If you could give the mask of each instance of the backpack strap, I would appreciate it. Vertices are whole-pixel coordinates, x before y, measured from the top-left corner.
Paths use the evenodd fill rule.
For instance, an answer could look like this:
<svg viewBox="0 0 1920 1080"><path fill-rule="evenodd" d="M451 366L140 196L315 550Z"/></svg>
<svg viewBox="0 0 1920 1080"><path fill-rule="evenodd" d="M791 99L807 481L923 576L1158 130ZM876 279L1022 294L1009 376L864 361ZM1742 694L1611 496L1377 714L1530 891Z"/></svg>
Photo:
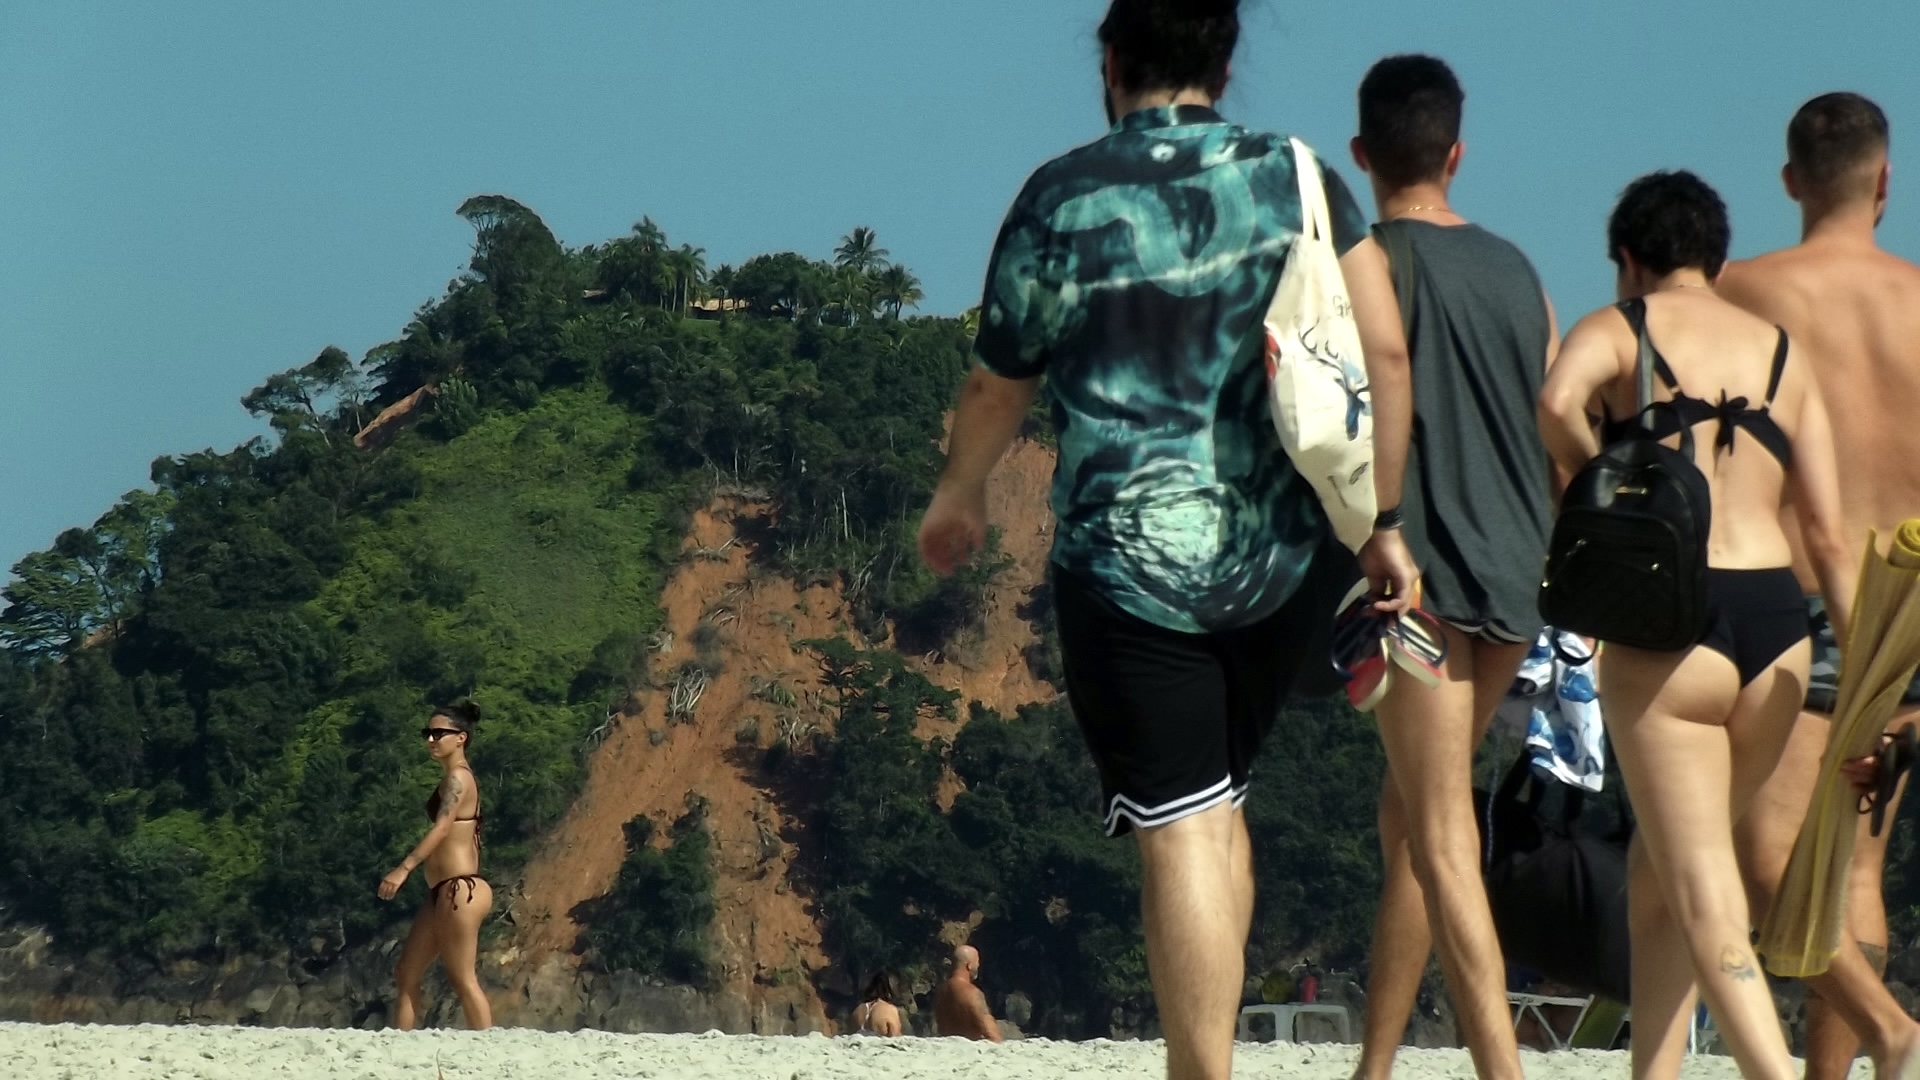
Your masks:
<svg viewBox="0 0 1920 1080"><path fill-rule="evenodd" d="M1673 401L1658 401L1654 399L1653 381L1656 374L1676 397L1682 393L1676 377L1664 359L1653 346L1647 331L1646 318L1647 307L1644 297L1635 297L1615 304L1635 334L1638 348L1636 368L1636 397L1637 415L1643 428L1652 432L1654 412L1663 408L1674 413L1681 441L1680 451L1689 457L1693 456L1693 439L1690 427L1679 413Z"/></svg>
<svg viewBox="0 0 1920 1080"><path fill-rule="evenodd" d="M1404 227L1395 227L1393 222L1381 222L1373 225L1370 231L1388 258L1390 273L1402 318L1403 331L1410 339L1412 307L1414 291L1414 256L1410 240Z"/></svg>
<svg viewBox="0 0 1920 1080"><path fill-rule="evenodd" d="M1788 336L1783 328L1776 327L1778 334L1776 349L1773 357L1768 387L1764 404L1771 405L1781 382L1789 350Z"/></svg>

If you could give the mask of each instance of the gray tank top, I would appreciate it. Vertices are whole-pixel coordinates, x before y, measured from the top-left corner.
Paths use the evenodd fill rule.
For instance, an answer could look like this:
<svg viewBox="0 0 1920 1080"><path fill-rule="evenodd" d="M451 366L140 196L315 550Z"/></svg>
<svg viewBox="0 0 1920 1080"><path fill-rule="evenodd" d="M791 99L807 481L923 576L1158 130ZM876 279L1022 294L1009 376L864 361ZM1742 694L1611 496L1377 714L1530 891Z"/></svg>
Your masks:
<svg viewBox="0 0 1920 1080"><path fill-rule="evenodd" d="M1374 226L1389 259L1408 337L1415 416L1403 505L1406 539L1423 573L1422 607L1459 628L1495 640L1532 642L1541 626L1536 597L1551 525L1550 462L1535 421L1550 329L1541 283L1529 261L1513 244L1475 225L1443 226L1401 219Z"/></svg>

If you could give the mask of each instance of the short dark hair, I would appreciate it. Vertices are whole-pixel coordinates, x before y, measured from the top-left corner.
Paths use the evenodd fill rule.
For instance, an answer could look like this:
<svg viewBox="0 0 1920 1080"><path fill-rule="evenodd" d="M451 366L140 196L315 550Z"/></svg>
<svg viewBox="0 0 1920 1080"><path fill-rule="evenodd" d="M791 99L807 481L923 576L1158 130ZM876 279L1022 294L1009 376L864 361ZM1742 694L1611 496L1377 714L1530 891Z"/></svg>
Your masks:
<svg viewBox="0 0 1920 1080"><path fill-rule="evenodd" d="M1120 69L1112 75L1129 92L1203 87L1216 97L1224 90L1229 67L1239 36L1238 0L1114 0L1097 34L1102 47L1112 47Z"/></svg>
<svg viewBox="0 0 1920 1080"><path fill-rule="evenodd" d="M1452 147L1459 141L1465 94L1451 68L1439 58L1417 54L1388 56L1374 64L1359 86L1359 136L1372 173L1387 184L1407 185L1440 177Z"/></svg>
<svg viewBox="0 0 1920 1080"><path fill-rule="evenodd" d="M471 737L480 722L481 708L471 700L463 699L454 703L434 706L431 716L447 719L453 726Z"/></svg>
<svg viewBox="0 0 1920 1080"><path fill-rule="evenodd" d="M1688 267L1700 268L1711 278L1717 277L1725 263L1730 245L1730 225L1725 204L1716 191L1695 174L1684 170L1654 172L1629 183L1617 203L1608 222L1609 257L1620 265L1622 249L1650 272L1663 275Z"/></svg>
<svg viewBox="0 0 1920 1080"><path fill-rule="evenodd" d="M1787 136L1789 166L1802 181L1817 189L1824 189L1843 179L1876 153L1884 153L1891 139L1887 117L1881 108L1864 96L1849 92L1835 92L1816 97L1803 105L1790 121Z"/></svg>

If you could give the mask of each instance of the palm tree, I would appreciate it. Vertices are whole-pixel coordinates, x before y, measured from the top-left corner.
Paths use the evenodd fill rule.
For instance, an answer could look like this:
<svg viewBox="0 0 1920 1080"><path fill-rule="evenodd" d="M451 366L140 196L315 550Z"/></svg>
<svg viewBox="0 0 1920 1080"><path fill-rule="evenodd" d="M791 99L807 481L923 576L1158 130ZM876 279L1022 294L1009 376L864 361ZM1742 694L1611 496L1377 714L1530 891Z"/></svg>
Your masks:
<svg viewBox="0 0 1920 1080"><path fill-rule="evenodd" d="M736 269L730 264L723 264L709 276L709 283L713 289L718 292L723 313L727 310L727 303L731 298L731 292L736 276Z"/></svg>
<svg viewBox="0 0 1920 1080"><path fill-rule="evenodd" d="M683 313L688 309L694 293L707 279L707 268L704 248L697 248L684 243L674 255L676 267L680 275L680 306Z"/></svg>
<svg viewBox="0 0 1920 1080"><path fill-rule="evenodd" d="M917 306L924 294L916 277L903 265L893 264L880 272L877 278L877 298L891 307L893 319L899 319L905 306Z"/></svg>
<svg viewBox="0 0 1920 1080"><path fill-rule="evenodd" d="M878 247L875 231L871 227L859 226L847 235L835 252L835 262L838 266L864 272L876 270L887 265L888 250Z"/></svg>

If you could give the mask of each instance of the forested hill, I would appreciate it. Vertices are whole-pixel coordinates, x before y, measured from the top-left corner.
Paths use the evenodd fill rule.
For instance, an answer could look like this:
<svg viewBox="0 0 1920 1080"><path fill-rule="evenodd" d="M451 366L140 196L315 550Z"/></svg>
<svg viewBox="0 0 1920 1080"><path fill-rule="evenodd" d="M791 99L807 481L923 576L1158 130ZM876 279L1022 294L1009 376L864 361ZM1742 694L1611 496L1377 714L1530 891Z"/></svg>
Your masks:
<svg viewBox="0 0 1920 1080"><path fill-rule="evenodd" d="M527 207L490 195L460 207L477 234L470 267L390 341L356 361L336 348L266 380L243 401L272 431L238 449L158 459L151 486L13 567L0 627L0 921L47 926L59 949L146 961L344 950L386 934L409 909L379 904L372 886L418 836L435 772L416 735L429 704L471 694L487 711L474 756L485 796L487 869L504 897L571 805L609 720L649 693L672 721L741 728L728 763L780 802L794 856L790 886L805 899L829 968L805 973L830 1000L882 965L925 976L945 927L968 924L995 959L985 978L997 1005L1015 988L1033 1001L1032 1030L1099 1035L1140 1018L1147 1002L1131 847L1099 836L1093 774L1063 706L1037 703L1005 718L929 681L914 665L982 622L982 596L1009 561L996 553L951 582L932 579L912 552L912 535L936 474L944 416L969 362L966 319L908 317L921 295L911 274L856 228L827 262L783 252L709 270L699 248L672 245L650 220L607 244L565 248ZM1380 763L1372 731L1345 709L1312 708L1279 729L1253 803L1263 893L1254 962L1358 958L1377 883L1371 816ZM781 718L779 739L700 705L699 688L726 663L727 609L706 608L696 657L667 672L662 588L689 564L689 525L718 498L767 508L750 522L753 571L835 589L833 637L779 642L812 656L816 692L755 681L752 700ZM701 985L721 977L711 943L715 861L696 798L684 813L630 822L631 855L605 900L582 908L588 963ZM1026 660L1042 681L1058 672L1054 651L1035 646ZM1043 586L1020 604L1042 634L1049 618ZM793 972L737 976L775 986Z"/></svg>

